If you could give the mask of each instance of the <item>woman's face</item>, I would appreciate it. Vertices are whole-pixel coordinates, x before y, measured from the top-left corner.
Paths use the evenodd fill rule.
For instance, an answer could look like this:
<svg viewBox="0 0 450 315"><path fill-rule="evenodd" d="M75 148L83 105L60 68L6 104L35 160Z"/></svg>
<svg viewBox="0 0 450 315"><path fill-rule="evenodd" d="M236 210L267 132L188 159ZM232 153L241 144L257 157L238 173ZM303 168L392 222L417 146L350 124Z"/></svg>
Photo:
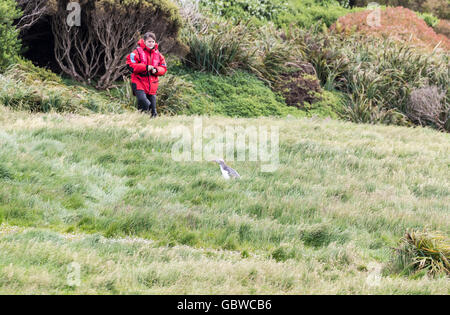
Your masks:
<svg viewBox="0 0 450 315"><path fill-rule="evenodd" d="M144 41L144 42L147 47L151 49L153 49L155 45L155 40L151 38L149 38Z"/></svg>

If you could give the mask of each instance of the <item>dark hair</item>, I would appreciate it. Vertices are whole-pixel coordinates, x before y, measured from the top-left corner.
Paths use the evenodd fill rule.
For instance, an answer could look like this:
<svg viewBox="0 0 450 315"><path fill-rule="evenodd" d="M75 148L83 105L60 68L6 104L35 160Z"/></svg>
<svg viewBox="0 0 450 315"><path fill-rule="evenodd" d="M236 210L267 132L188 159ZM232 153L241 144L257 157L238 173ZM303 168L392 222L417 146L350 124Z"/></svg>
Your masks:
<svg viewBox="0 0 450 315"><path fill-rule="evenodd" d="M156 37L154 33L152 32L146 32L143 37L144 37L144 40L146 40L150 38L151 38L156 41Z"/></svg>

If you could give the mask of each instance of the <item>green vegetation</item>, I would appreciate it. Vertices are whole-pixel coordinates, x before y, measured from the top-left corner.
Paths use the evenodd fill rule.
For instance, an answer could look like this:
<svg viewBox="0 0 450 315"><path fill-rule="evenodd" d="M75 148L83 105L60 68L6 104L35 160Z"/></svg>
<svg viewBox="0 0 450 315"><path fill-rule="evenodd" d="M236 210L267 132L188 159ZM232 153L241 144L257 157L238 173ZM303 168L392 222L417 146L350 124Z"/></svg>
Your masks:
<svg viewBox="0 0 450 315"><path fill-rule="evenodd" d="M18 32L13 25L14 19L20 18L20 11L16 7L16 0L0 0L0 72L8 65L15 62L20 48L20 41L18 38Z"/></svg>
<svg viewBox="0 0 450 315"><path fill-rule="evenodd" d="M307 59L314 67L323 87L328 90L336 90L344 92L346 106L341 114L343 118L355 122L395 124L400 125L412 125L412 121L408 117L407 105L411 100L411 93L416 89L424 88L429 85L436 87L436 93L443 93L444 97L440 98L436 107L436 113L426 106L420 107L424 117L428 115L443 117L444 123L448 118L450 93L448 89L449 76L448 69L448 55L444 53L427 53L388 39L366 38L359 34L345 35L326 33L313 37L307 33L303 33ZM444 124L426 123L438 129L443 129Z"/></svg>
<svg viewBox="0 0 450 315"><path fill-rule="evenodd" d="M202 0L200 9L188 1L178 1L179 11L171 1L146 1L147 12L159 11L169 23L154 31L166 40L160 47L169 47L184 57L165 53L169 72L159 80L158 109L164 116L150 120L147 114L138 113L128 77L120 81L101 63L89 65L80 77L72 67L67 73L76 81L36 66L17 55L20 43L12 23L20 14L13 9L14 1L0 0L0 247L0 294L37 293L289 294L449 294L450 183L450 133L450 125L448 52L439 47L430 53L417 46L358 34L331 24L350 11L346 0L268 1L240 0L214 2ZM212 144L204 128L265 128L279 130L279 167L273 172L262 172L261 162L226 160L243 177L239 180L224 181L217 165L206 161L175 161L172 155L174 129L191 130L195 119L202 119L204 135L203 146ZM124 22L137 22L126 14L138 14L141 1L126 1L130 12L116 11L118 7L102 0L103 10L88 13L121 17ZM80 286L68 283L68 273L73 263L80 265ZM105 33L82 33L57 33L72 42ZM77 65L92 54L79 50L69 55ZM435 9L419 15L430 25L436 26ZM111 36L103 45L104 52L116 44ZM131 38L135 31L123 24L122 32L133 31L119 38ZM110 60L123 60L119 47ZM66 12L63 6L54 17L64 18ZM404 128L415 124L432 128ZM146 14L135 17L149 22ZM160 4L164 10L156 10L153 4ZM370 282L373 277L380 277L379 283Z"/></svg>
<svg viewBox="0 0 450 315"><path fill-rule="evenodd" d="M396 249L396 256L393 262L393 268L403 273L410 274L423 274L422 270L432 275L439 274L445 274L450 275L450 239L445 235L441 233L432 233L424 231L412 231L405 234L405 235L401 240L399 248Z"/></svg>
<svg viewBox="0 0 450 315"><path fill-rule="evenodd" d="M67 112L84 114L88 114L94 112L123 112L125 108L126 103L120 101L110 93L106 92L101 93L91 87L82 85L78 82L69 81L69 80L64 81L58 76L49 71L33 66L31 62L27 61L19 61L21 62L7 68L4 74L0 74L0 104L16 110L24 110L32 112Z"/></svg>
<svg viewBox="0 0 450 315"><path fill-rule="evenodd" d="M414 280L387 273L380 287L365 286L368 263L375 262L388 265L394 255L390 250L408 228L448 231L450 194L447 176L449 136L425 129L359 125L329 120L305 119L229 119L221 117L203 118L203 127L232 125L245 127L254 124L280 127L280 167L273 173L262 173L258 162L230 162L242 174L242 181L224 181L216 164L205 162L176 162L171 157L172 129L180 124L191 128L193 119L181 116L151 120L140 114L72 116L53 114L32 115L2 110L0 120L0 217L6 229L19 229L13 233L0 232L1 292L25 292L39 283L40 292L113 292L227 293L312 293L317 292L340 293L440 293L448 292L448 281L441 278ZM238 278L254 269L265 281L256 276L232 286L219 279L226 276L212 267L234 261L240 266L225 277ZM78 288L67 287L64 282L67 266L73 260L82 264L83 284ZM115 291L109 291L95 281L98 277L113 278ZM191 286L185 287L188 275L183 271L193 265ZM151 272L156 280L142 283L139 279ZM34 249L23 258L25 245ZM144 255L144 242L150 242Z"/></svg>
<svg viewBox="0 0 450 315"><path fill-rule="evenodd" d="M286 3L281 0L237 0L223 1L201 0L201 4L211 10L215 14L224 18L233 20L237 22L243 19L247 20L249 19L272 20L278 16L282 12L287 9Z"/></svg>
<svg viewBox="0 0 450 315"><path fill-rule="evenodd" d="M231 75L227 76L220 76L199 72L195 73L189 72L182 68L172 69L187 82L191 82L194 94L191 101L187 114L203 114L212 115L217 114L234 117L282 116L285 116L289 114L297 116L304 116L305 112L286 106L282 97L276 94L262 82L252 75L242 71L237 71Z"/></svg>
<svg viewBox="0 0 450 315"><path fill-rule="evenodd" d="M356 10L360 10L360 8L356 8L351 10L340 5L338 1L330 0L321 1L319 0L289 0L288 10L285 10L277 16L275 23L278 25L287 29L294 25L307 29L318 23L324 24L329 27L336 22L338 18Z"/></svg>
<svg viewBox="0 0 450 315"><path fill-rule="evenodd" d="M342 6L338 1L332 0L287 0L289 1L277 0L273 1L267 0L260 1L254 0L243 0L221 1L202 0L201 2L204 7L210 10L216 15L238 23L243 20L252 22L257 25L262 25L268 21L274 22L277 26L288 28L293 25L308 28L319 22L324 24L329 27L340 17L353 11Z"/></svg>
<svg viewBox="0 0 450 315"><path fill-rule="evenodd" d="M434 27L439 23L439 19L432 14L430 13L417 13L418 16L426 22L428 26L433 27Z"/></svg>

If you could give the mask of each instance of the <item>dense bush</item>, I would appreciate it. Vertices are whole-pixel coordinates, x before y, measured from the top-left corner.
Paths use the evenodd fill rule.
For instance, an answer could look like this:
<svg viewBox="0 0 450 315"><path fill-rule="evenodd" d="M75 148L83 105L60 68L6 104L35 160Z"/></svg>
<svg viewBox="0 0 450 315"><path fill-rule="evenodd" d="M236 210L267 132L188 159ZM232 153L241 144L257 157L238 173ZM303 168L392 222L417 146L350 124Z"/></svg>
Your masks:
<svg viewBox="0 0 450 315"><path fill-rule="evenodd" d="M431 27L435 27L439 22L439 19L432 14L430 13L418 13L418 16L425 21L427 25Z"/></svg>
<svg viewBox="0 0 450 315"><path fill-rule="evenodd" d="M408 119L406 107L412 91L430 85L436 86L445 93L447 101L449 96L448 85L448 55L441 53L425 53L410 46L404 45L392 40L385 40L357 34L349 35L330 33L314 33L305 32L299 35L305 44L306 58L314 66L323 86L328 86L328 90L336 89L344 93L344 101L346 105L341 114L343 118L356 122L397 124L404 125L410 125L412 119Z"/></svg>
<svg viewBox="0 0 450 315"><path fill-rule="evenodd" d="M264 23L258 23L258 21L272 21L279 27L284 27L288 28L292 25L296 25L302 27L309 27L319 21L329 26L335 22L340 17L351 11L343 6L339 1L331 0L278 0L274 1L268 0L259 1L255 0L240 0L222 1L200 0L203 7L207 8L217 15L228 19L234 22L249 21L263 26Z"/></svg>
<svg viewBox="0 0 450 315"><path fill-rule="evenodd" d="M426 87L415 89L411 92L406 109L406 113L411 120L416 123L423 126L430 125L438 129L443 129L448 119L450 119L449 112L450 108L445 101L445 94L435 86L426 86Z"/></svg>
<svg viewBox="0 0 450 315"><path fill-rule="evenodd" d="M381 24L380 27L372 27L366 23L368 16L372 11L366 10L349 14L339 19L336 24L330 28L339 32L351 33L356 32L371 36L377 36L383 38L389 38L398 40L407 44L413 44L417 46L421 46L430 51L432 51L437 46L441 49L450 50L450 39L442 35L436 33L423 19L419 18L417 14L409 9L399 7L395 8L385 8L380 11ZM391 21L387 23L382 21Z"/></svg>
<svg viewBox="0 0 450 315"><path fill-rule="evenodd" d="M283 74L279 82L275 86L277 90L281 92L285 99L287 105L296 107L301 109L305 109L309 105L320 99L321 88L320 87L320 83L316 76L312 73L304 70L306 68L301 68L297 71ZM312 66L307 68L312 68Z"/></svg>
<svg viewBox="0 0 450 315"><path fill-rule="evenodd" d="M356 0L356 5L360 7L367 7L368 4L372 2L376 2L383 5L394 7L398 7L399 6L413 10L417 12L424 12L431 13L436 16L440 18L446 19L450 19L450 6L448 0L379 0L375 1L371 0Z"/></svg>
<svg viewBox="0 0 450 315"><path fill-rule="evenodd" d="M278 26L288 28L294 25L305 28L308 28L319 22L326 25L328 27L335 23L338 18L348 13L360 9L355 9L351 10L344 7L337 1L330 0L326 1L314 0L290 0L289 5L287 10L285 10L276 17L275 22Z"/></svg>
<svg viewBox="0 0 450 315"><path fill-rule="evenodd" d="M221 20L212 20L210 26L201 33L193 27L185 29L183 35L184 41L189 47L189 52L184 59L185 65L196 70L211 72L217 74L227 74L237 69L243 69L255 74L259 78L270 85L279 80L281 74L286 72L288 63L297 61L302 53L295 43L286 39L281 31L277 30L273 24L269 24L259 27L252 24L235 24Z"/></svg>
<svg viewBox="0 0 450 315"><path fill-rule="evenodd" d="M405 121L398 113L406 114L406 107L412 90L429 85L435 85L448 94L448 57L422 53L411 47L401 45L395 42L378 40L368 41L361 45L361 39L355 39L345 52L349 54L354 51L349 69L345 78L347 82L347 91L359 105L364 104L383 114L381 121L386 122L384 114L389 114L389 122L398 124Z"/></svg>
<svg viewBox="0 0 450 315"><path fill-rule="evenodd" d="M282 11L286 10L287 7L284 1L278 0L234 0L224 1L204 0L200 0L202 5L212 10L212 12L227 19L231 19L235 21L246 20L253 17L262 20L272 20L278 16Z"/></svg>
<svg viewBox="0 0 450 315"><path fill-rule="evenodd" d="M20 11L17 9L15 0L0 0L0 71L5 69L5 67L12 63L16 60L20 47L20 42L18 39L18 32L13 25L14 19L17 19L20 15Z"/></svg>
<svg viewBox="0 0 450 315"><path fill-rule="evenodd" d="M178 33L182 23L181 18L178 13L178 8L169 0L104 0L100 1L88 0L80 1L82 26L76 27L71 27L66 23L67 15L67 5L69 0L58 1L51 7L50 14L51 25L55 46L55 58L62 71L74 79L89 84L93 84L100 89L104 89L112 85L114 81L119 79L128 72L124 59L135 47L140 35L151 29L156 35L162 52L179 51Z"/></svg>
<svg viewBox="0 0 450 315"><path fill-rule="evenodd" d="M170 74L166 74L160 81L158 93L158 110L166 115L189 114L191 109L191 105L194 101L196 94L193 83L189 82L178 76Z"/></svg>
<svg viewBox="0 0 450 315"><path fill-rule="evenodd" d="M234 35L237 33L224 32L204 34L198 34L191 30L189 30L184 33L184 39L190 49L184 60L185 65L197 70L211 72L217 74L225 74L237 69L242 60L240 59L243 54L243 48L239 38Z"/></svg>
<svg viewBox="0 0 450 315"><path fill-rule="evenodd" d="M450 38L450 21L441 19L438 23L438 24L433 27L436 33L445 35L446 36Z"/></svg>

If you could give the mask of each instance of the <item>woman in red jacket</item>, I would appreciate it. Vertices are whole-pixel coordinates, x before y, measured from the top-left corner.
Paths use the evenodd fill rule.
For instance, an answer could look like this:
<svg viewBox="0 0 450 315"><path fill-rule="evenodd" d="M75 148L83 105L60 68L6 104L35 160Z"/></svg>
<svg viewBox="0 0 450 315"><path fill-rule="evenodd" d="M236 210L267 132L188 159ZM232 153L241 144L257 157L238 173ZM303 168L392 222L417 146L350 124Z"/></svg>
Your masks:
<svg viewBox="0 0 450 315"><path fill-rule="evenodd" d="M158 87L158 77L164 75L167 71L167 67L163 55L159 52L155 34L151 32L147 32L142 39L138 40L138 46L131 54L127 56L127 64L130 71L132 72L131 77L132 86L134 95L137 97L139 110L147 112L151 109L151 117L157 117L156 104L156 95Z"/></svg>

